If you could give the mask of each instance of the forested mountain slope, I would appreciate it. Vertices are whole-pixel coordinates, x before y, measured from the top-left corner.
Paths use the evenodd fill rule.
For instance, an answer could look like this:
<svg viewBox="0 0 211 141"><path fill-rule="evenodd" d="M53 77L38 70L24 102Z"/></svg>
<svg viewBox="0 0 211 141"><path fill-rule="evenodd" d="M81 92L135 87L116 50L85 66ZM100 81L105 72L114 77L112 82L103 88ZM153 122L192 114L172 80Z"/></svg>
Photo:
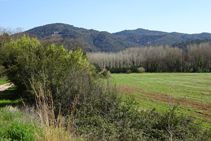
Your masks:
<svg viewBox="0 0 211 141"><path fill-rule="evenodd" d="M153 45L157 46L158 45L171 45L189 40L194 40L199 39L203 40L207 39L211 39L211 35L210 33L192 34L187 34L174 32L170 33L166 32L157 31L142 29L138 28L140 29L132 30L126 30L119 32L113 34L116 35L127 41L129 41L137 43L144 46Z"/></svg>
<svg viewBox="0 0 211 141"><path fill-rule="evenodd" d="M91 29L90 30L83 28L74 27L73 25L64 24L60 23L53 23L55 24L50 24L42 26L36 27L25 32L34 35L39 39L44 39L47 37L45 36L52 37L62 37L67 39L66 42L67 46L71 44L72 41L75 41L72 39L81 39L84 43L84 44L88 49L88 51L90 51L117 52L132 47L140 47L153 45L157 46L158 45L171 45L189 40L203 39L211 39L211 34L209 33L193 34L186 34L173 32L171 33L159 31L155 31L143 29L129 30L125 30L120 32L114 33L113 34L108 32L103 31L103 32Z"/></svg>
<svg viewBox="0 0 211 141"><path fill-rule="evenodd" d="M120 38L119 37L107 32L100 32L92 29L90 30L86 30L88 29L73 27L75 26L64 24L59 23L55 24L51 24L38 27L31 29L25 32L35 35L38 39L46 38L44 37L47 36L61 36L68 39L74 39L79 38L83 40L86 44L87 47L88 45L88 51L103 51L108 52L110 51L115 52L131 47L135 46L139 46L138 44L131 42L125 41Z"/></svg>

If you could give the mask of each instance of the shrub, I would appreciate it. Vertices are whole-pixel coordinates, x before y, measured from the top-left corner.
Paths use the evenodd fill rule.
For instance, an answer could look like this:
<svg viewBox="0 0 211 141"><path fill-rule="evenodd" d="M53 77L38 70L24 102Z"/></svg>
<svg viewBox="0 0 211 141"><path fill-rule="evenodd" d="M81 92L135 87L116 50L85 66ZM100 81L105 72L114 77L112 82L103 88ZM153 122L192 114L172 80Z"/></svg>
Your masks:
<svg viewBox="0 0 211 141"><path fill-rule="evenodd" d="M128 69L126 73L128 73L128 74L133 72L129 69Z"/></svg>
<svg viewBox="0 0 211 141"><path fill-rule="evenodd" d="M110 73L107 69L103 69L103 71L101 71L98 75L99 77L104 78L109 78L110 77Z"/></svg>
<svg viewBox="0 0 211 141"><path fill-rule="evenodd" d="M88 73L91 75L94 70L87 61L86 57L81 49L68 51L64 49L63 45L56 45L54 44L43 46L37 39L33 38L32 39L24 35L21 39L22 40L12 41L4 46L1 51L0 54L3 66L7 69L5 72L7 77L17 88L20 91L19 94L28 101L34 101L35 96L33 90L32 92L31 86L29 80L35 80L46 84L44 85L50 89L54 98L59 98L60 90L59 90L65 82L64 80L71 74L72 77L76 77L84 73Z"/></svg>
<svg viewBox="0 0 211 141"><path fill-rule="evenodd" d="M203 69L203 72L209 72L209 69Z"/></svg>
<svg viewBox="0 0 211 141"><path fill-rule="evenodd" d="M133 72L137 72L137 68L140 66L136 66L124 67L114 67L110 68L109 66L104 67L112 73L127 73L128 68L129 69Z"/></svg>
<svg viewBox="0 0 211 141"><path fill-rule="evenodd" d="M137 68L138 73L144 73L145 71L146 70L142 67L138 67L140 68Z"/></svg>
<svg viewBox="0 0 211 141"><path fill-rule="evenodd" d="M95 63L91 64L95 67L96 70L96 74L97 73L101 72L101 69L99 65Z"/></svg>
<svg viewBox="0 0 211 141"><path fill-rule="evenodd" d="M101 99L93 103L92 102L81 110L77 111L75 122L76 124L76 132L80 135L86 135L87 140L171 140L209 140L211 137L211 130L203 131L200 125L196 124L195 121L189 118L176 114L177 107L175 106L164 113L161 114L156 112L155 110L149 111L144 111L140 110L133 97L127 96L123 102L119 96L114 93L110 93L109 95L101 95Z"/></svg>

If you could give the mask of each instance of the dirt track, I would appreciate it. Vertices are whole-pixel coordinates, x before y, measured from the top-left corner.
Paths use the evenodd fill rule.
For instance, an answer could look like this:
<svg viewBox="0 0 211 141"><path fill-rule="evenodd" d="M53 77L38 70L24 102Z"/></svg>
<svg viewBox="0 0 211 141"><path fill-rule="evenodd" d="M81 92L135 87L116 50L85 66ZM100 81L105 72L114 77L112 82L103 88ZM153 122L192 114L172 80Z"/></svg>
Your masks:
<svg viewBox="0 0 211 141"><path fill-rule="evenodd" d="M12 86L12 84L8 83L7 84L1 85L0 86L0 93L8 88Z"/></svg>

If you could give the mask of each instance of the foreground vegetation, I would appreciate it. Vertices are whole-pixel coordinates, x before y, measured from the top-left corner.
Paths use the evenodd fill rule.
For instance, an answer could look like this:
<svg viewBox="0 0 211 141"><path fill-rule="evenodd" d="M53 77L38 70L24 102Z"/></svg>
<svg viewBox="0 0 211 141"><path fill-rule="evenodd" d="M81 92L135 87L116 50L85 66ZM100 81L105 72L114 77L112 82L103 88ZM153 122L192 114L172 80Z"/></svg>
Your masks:
<svg viewBox="0 0 211 141"><path fill-rule="evenodd" d="M100 111L96 111L96 113L89 113L87 118L79 119L83 121L82 125L77 128L81 128L84 130L78 129L79 132L83 131L84 134L82 134L86 140L149 140L153 139L164 140L169 140L173 138L175 140L209 140L210 138L211 131L203 131L202 126L197 124L192 120L183 116L177 116L177 107L175 106L161 114L153 110L149 111L140 110L139 105L136 104L133 98L127 96L128 100L123 100L121 106L115 100L111 101L114 102L111 111L107 111L107 113L97 113ZM0 140L24 140L28 141L39 140L82 140L84 139L74 137L69 131L72 131L71 126L73 121L69 119L68 125L70 125L67 132L63 126L66 120L61 116L57 119L52 118L52 109L48 107L47 102L37 100L37 110L32 107L23 107L21 108L8 106L0 108L0 112L1 116L0 121ZM14 96L14 88L6 91L8 95L9 93ZM56 121L52 126L47 122L48 120L52 121ZM74 122L81 123L77 117ZM0 95L6 99L5 94ZM113 106L117 104L120 106Z"/></svg>
<svg viewBox="0 0 211 141"><path fill-rule="evenodd" d="M14 41L12 40L7 44L4 45L0 52L0 59L1 63L5 68L5 73L7 77L16 87L16 96L21 96L24 102L31 105L36 105L35 109L38 111L38 120L41 124L33 134L39 139L50 140L56 136L61 139L61 137L67 137L66 140L71 139L66 135L73 135L81 137L87 140L207 140L211 138L211 131L203 129L200 124L196 124L193 120L182 115L176 114L177 110L177 106L168 107L170 108L162 113L158 113L154 110L141 110L140 106L132 96L123 96L119 94L116 88L110 85L109 78L105 83L98 75L93 65L88 62L85 54L80 48L69 51L65 50L61 44L42 44L36 39L23 36L21 40ZM39 134L39 129L41 129L43 134ZM8 131L3 131L4 134Z"/></svg>
<svg viewBox="0 0 211 141"><path fill-rule="evenodd" d="M34 127L38 128L37 127L39 126L33 126L31 120L33 116L29 116L31 115L25 111L23 111L24 109L22 108L21 110L17 107L20 103L21 102L20 98L16 95L15 96L15 91L14 87L12 87L5 91L0 93L0 141L19 140L27 140L25 141L31 140L35 140L34 135ZM33 121L36 125L37 123L37 122L34 118Z"/></svg>
<svg viewBox="0 0 211 141"><path fill-rule="evenodd" d="M7 106L3 108L0 108L0 116L1 114L0 121L0 139L1 141L10 140L16 140L21 141L19 140L30 141L35 141L34 130L40 130L39 132L41 135L41 129L40 129L36 120L37 119L33 119L33 124L31 120L32 119L32 115L31 117L30 114L25 113L16 107L8 106Z"/></svg>
<svg viewBox="0 0 211 141"><path fill-rule="evenodd" d="M78 141L83 140L83 139L73 136L69 131L68 133L61 128L55 127L53 128L43 124L39 117L38 118L37 113L33 108L29 108L23 107L21 108L9 106L7 106L3 108L0 108L0 115L1 113L0 122L0 141L7 141L11 140L20 141L61 141L59 140L66 141L70 141L68 140L74 141Z"/></svg>
<svg viewBox="0 0 211 141"><path fill-rule="evenodd" d="M12 87L3 92L0 93L0 141L7 141L11 140L24 141L57 141L61 140L66 141L72 140L70 141L79 141L83 140L83 139L79 137L75 137L71 132L67 131L65 131L63 126L61 126L62 122L49 116L48 113L50 113L43 103L41 106L43 107L38 106L34 107L35 106L30 106L24 105L21 100L17 95L17 91L16 91L15 87ZM58 124L51 126L45 121L49 120L58 122ZM47 115L44 115L43 112L47 112ZM60 126L57 125L59 124Z"/></svg>
<svg viewBox="0 0 211 141"><path fill-rule="evenodd" d="M203 121L205 126L211 127L211 95L211 73L143 73L141 74L135 73L133 74L112 74L113 79L116 85L117 85L117 89L121 90L123 92L132 94L136 99L139 103L140 106L146 109L151 109L155 108L161 112L165 111L169 108L169 104L173 105L174 104L180 104L180 108L178 109L178 113L186 115L191 117L199 121Z"/></svg>

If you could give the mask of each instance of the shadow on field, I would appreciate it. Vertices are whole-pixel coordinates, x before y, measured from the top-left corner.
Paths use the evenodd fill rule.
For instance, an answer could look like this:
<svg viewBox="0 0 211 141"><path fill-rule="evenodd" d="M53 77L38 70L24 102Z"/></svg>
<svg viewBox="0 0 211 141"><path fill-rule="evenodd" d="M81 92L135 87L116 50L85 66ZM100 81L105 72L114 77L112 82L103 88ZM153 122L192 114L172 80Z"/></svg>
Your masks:
<svg viewBox="0 0 211 141"><path fill-rule="evenodd" d="M21 103L20 97L17 95L17 92L14 87L12 87L8 88L8 89L4 91L0 91L0 108L3 107L7 106L8 105L16 106L20 103Z"/></svg>

